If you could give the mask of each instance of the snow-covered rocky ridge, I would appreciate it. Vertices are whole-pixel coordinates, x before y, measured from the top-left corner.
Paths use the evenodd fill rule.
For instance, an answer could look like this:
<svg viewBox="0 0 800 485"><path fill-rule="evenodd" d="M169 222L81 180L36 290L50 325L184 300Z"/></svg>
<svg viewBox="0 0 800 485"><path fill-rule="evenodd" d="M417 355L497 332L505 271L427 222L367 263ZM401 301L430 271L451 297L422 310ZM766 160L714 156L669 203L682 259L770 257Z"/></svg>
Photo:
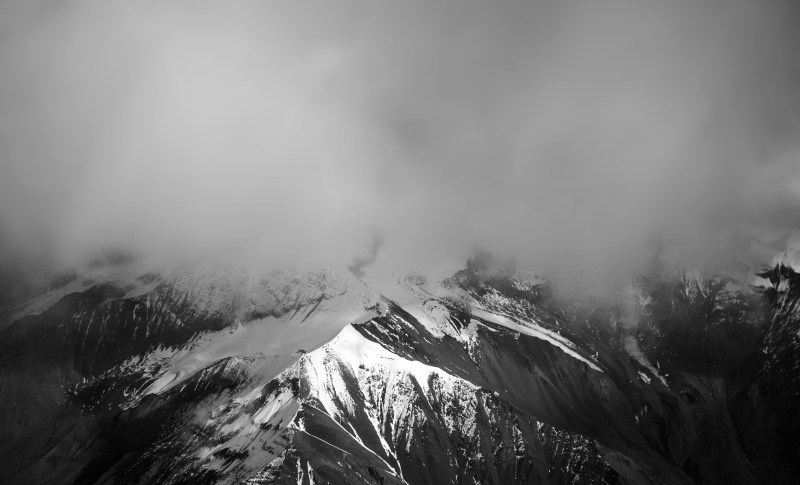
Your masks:
<svg viewBox="0 0 800 485"><path fill-rule="evenodd" d="M792 453L797 450L799 371L795 338L800 327L797 310L800 278L788 267L763 275L767 289L740 294L696 281L646 283L638 327L611 324L613 313L600 308L592 313L556 305L547 299L545 285L536 279L490 278L468 267L442 282L420 276L397 275L377 283L345 272L288 270L256 273L230 267L198 266L162 273L107 275L90 283L24 303L0 333L0 429L4 430L0 479L4 483L602 483L793 483ZM715 351L733 324L752 327L754 343L730 345L741 358ZM682 327L684 319L704 330L708 343ZM749 299L764 301L762 312Z"/></svg>

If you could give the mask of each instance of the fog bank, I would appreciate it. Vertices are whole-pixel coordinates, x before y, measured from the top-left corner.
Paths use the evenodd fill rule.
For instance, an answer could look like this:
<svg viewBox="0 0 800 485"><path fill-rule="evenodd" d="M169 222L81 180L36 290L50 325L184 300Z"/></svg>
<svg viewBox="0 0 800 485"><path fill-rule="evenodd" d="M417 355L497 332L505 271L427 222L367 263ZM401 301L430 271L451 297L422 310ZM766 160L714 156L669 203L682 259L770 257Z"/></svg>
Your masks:
<svg viewBox="0 0 800 485"><path fill-rule="evenodd" d="M786 238L797 226L800 179L797 139L800 116L798 8L788 1L514 1L356 2L69 1L15 0L0 5L0 249L6 260L24 254L49 255L59 261L76 261L112 246L143 253L226 255L279 262L301 260L349 262L371 252L375 231L385 236L382 258L430 259L479 246L551 267L635 268L657 244L666 244L688 264L721 264L756 259L785 246Z"/></svg>

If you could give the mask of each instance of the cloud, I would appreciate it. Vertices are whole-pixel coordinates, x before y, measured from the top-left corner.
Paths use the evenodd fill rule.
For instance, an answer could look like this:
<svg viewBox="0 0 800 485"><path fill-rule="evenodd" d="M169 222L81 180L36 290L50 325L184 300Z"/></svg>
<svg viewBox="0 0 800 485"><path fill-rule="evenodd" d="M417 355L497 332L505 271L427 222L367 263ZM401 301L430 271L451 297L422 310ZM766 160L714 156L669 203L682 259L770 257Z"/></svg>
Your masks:
<svg viewBox="0 0 800 485"><path fill-rule="evenodd" d="M108 246L122 245L137 251L237 255L281 261L301 257L347 262L364 251L376 226L407 255L447 254L476 244L555 266L622 267L642 259L653 241L669 241L692 261L726 260L740 249L731 234L788 232L795 228L798 203L797 139L799 106L796 7L784 1L568 2L290 2L53 2L5 1L0 14L0 228L5 253L34 248L73 260Z"/></svg>
<svg viewBox="0 0 800 485"><path fill-rule="evenodd" d="M384 241L383 234L377 233L373 235L372 241L367 254L357 255L352 263L348 266L348 270L356 276L360 278L364 277L366 273L365 269L374 264L377 258Z"/></svg>

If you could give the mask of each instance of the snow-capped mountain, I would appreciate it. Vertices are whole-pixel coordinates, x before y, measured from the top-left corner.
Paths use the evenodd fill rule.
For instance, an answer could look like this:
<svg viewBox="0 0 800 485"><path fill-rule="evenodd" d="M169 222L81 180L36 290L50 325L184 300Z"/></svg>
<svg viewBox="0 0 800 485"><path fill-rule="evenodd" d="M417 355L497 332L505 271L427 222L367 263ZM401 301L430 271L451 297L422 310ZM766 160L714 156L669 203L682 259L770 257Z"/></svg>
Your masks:
<svg viewBox="0 0 800 485"><path fill-rule="evenodd" d="M800 311L800 275L782 265L761 274L757 285L741 285L722 278L646 276L626 302L590 308L551 297L548 284L540 278L489 269L472 259L467 267L440 279L416 273L360 279L347 271L313 270L248 271L228 266L198 265L153 273L127 261L67 280L3 309L4 320L0 334L0 481L4 483L294 483L300 484L591 483L795 483L800 476Z"/></svg>

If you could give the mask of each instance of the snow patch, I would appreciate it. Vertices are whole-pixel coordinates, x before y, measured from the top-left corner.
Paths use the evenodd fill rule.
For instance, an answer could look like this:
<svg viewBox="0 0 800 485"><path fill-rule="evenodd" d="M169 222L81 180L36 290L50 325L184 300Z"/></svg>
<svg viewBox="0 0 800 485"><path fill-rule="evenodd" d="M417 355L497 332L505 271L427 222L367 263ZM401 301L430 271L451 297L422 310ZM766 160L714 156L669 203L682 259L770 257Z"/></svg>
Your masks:
<svg viewBox="0 0 800 485"><path fill-rule="evenodd" d="M649 361L646 356L639 347L638 342L633 336L627 336L624 340L625 349L628 353L632 357L644 367L648 370L663 383L665 387L669 388L667 381ZM645 377L641 371L639 375ZM648 378L645 382L650 383Z"/></svg>
<svg viewBox="0 0 800 485"><path fill-rule="evenodd" d="M525 322L525 325L513 321L507 317L493 313L480 309L474 309L473 313L477 316L515 331L521 334L534 337L548 342L557 347L570 356L583 362L593 369L599 372L603 372L595 363L580 355L569 341L560 335L531 322Z"/></svg>
<svg viewBox="0 0 800 485"><path fill-rule="evenodd" d="M268 401L262 408L257 411L253 417L253 422L256 424L266 423L282 409L285 405L287 403L294 398L293 392L288 388L283 390L274 398Z"/></svg>

